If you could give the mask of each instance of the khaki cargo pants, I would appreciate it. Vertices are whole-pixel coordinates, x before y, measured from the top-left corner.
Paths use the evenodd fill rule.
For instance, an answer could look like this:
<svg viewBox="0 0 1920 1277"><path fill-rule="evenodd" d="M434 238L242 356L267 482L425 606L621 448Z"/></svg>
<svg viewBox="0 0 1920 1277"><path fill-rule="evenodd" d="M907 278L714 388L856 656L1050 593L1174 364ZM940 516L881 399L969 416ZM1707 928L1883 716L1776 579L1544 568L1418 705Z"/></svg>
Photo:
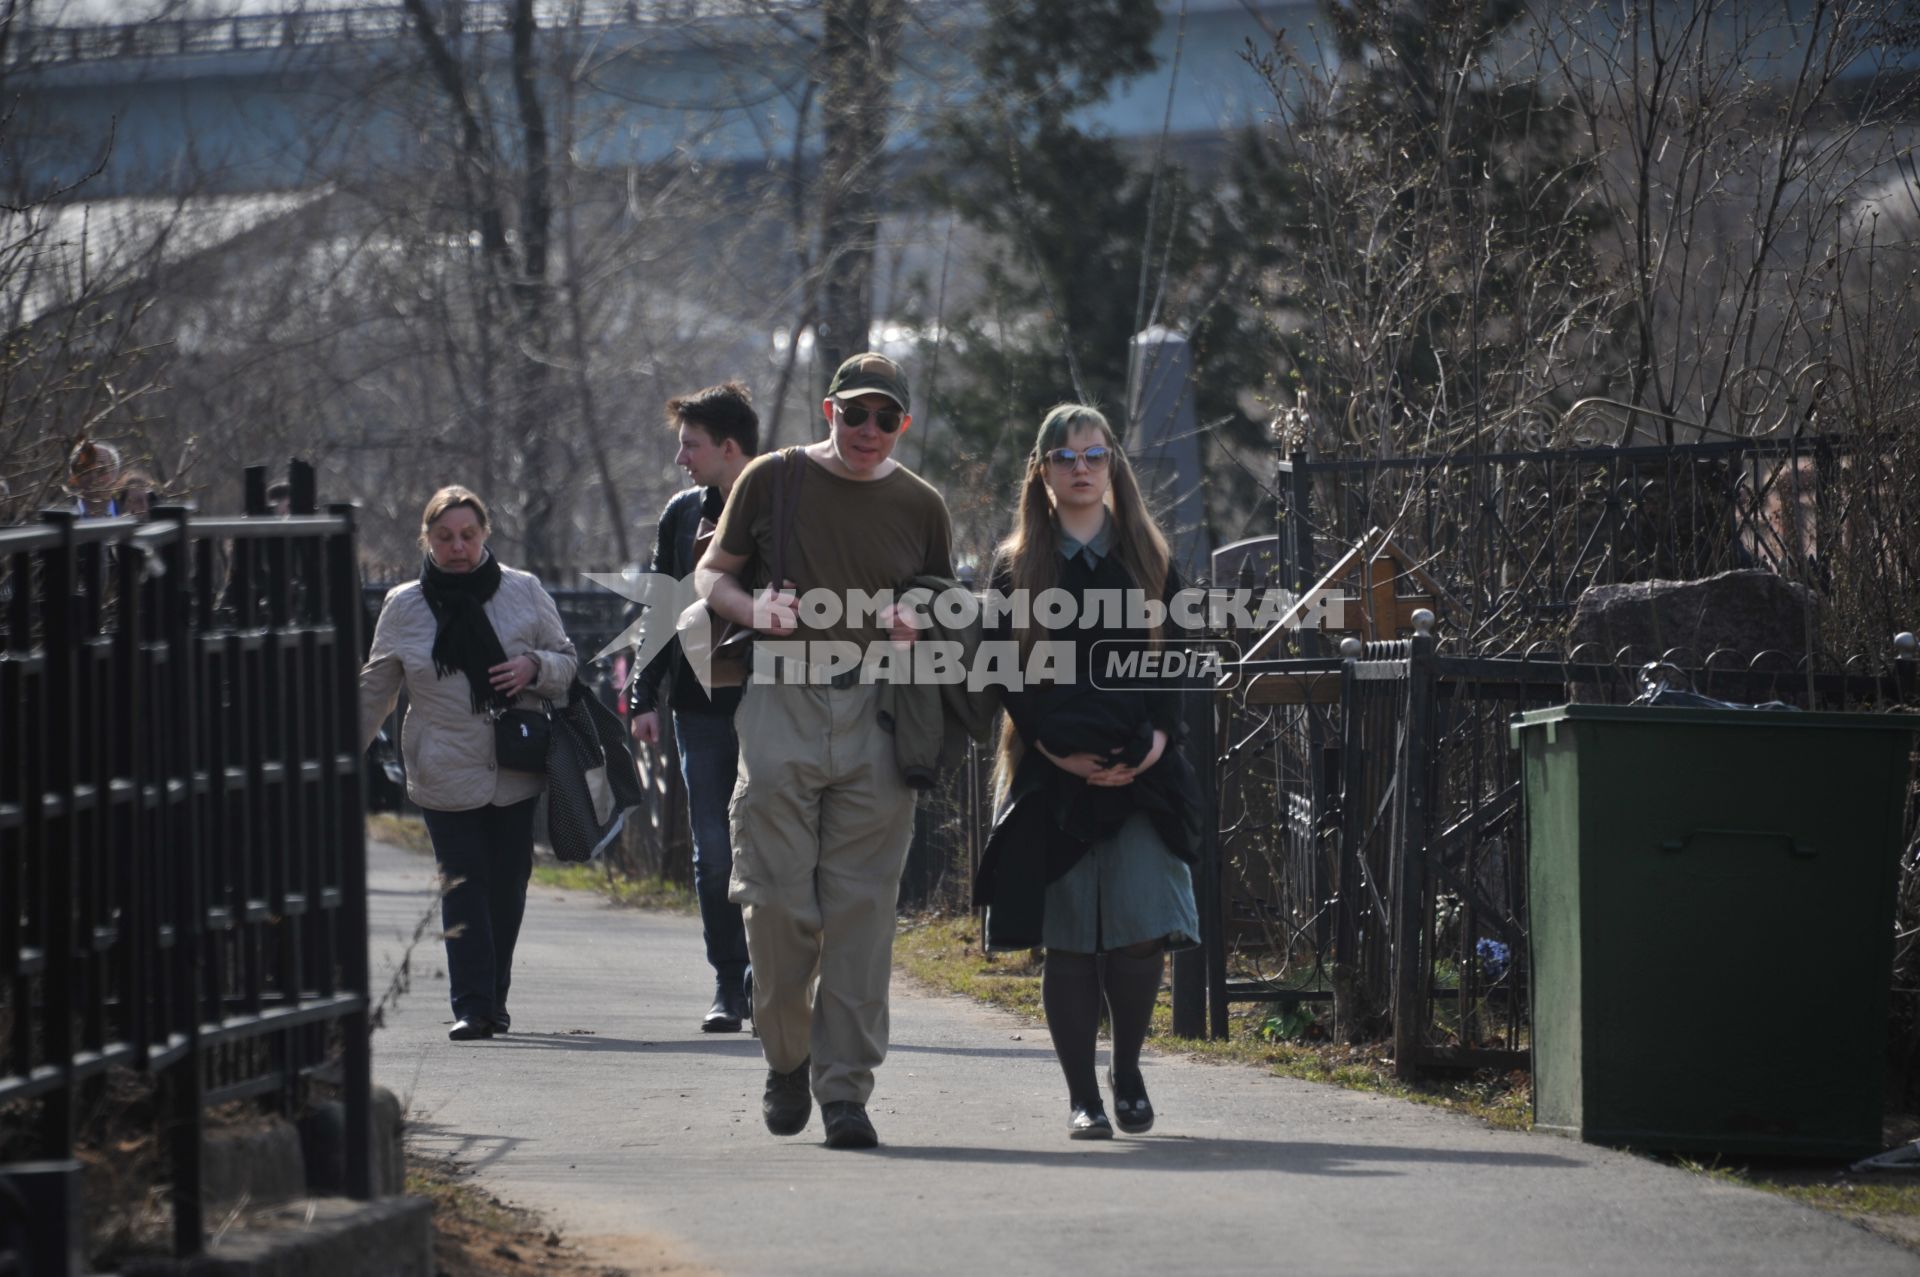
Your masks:
<svg viewBox="0 0 1920 1277"><path fill-rule="evenodd" d="M728 898L742 905L753 978L754 1020L769 1067L788 1072L811 1055L812 1090L819 1102L867 1101L888 1044L888 997L898 892L913 826L914 792L902 779L895 757L893 736L877 722L879 688L757 684L748 687L734 721L740 743L739 772L730 810L734 858Z"/></svg>

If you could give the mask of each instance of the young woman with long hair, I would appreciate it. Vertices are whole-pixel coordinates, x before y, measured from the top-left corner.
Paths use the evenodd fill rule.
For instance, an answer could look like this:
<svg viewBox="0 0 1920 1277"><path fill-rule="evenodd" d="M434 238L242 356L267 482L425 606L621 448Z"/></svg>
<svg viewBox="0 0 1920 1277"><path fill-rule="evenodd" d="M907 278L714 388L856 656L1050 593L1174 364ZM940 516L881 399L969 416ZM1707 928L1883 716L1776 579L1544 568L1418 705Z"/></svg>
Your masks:
<svg viewBox="0 0 1920 1277"><path fill-rule="evenodd" d="M1044 947L1043 1006L1070 1097L1070 1138L1111 1139L1114 1121L1127 1133L1147 1132L1155 1118L1138 1061L1162 980L1165 951L1197 943L1198 923L1190 868L1199 840L1195 777L1180 751L1180 687L1141 679L1120 655L1159 648L1167 639L1144 603L1170 600L1179 587L1166 544L1106 417L1088 405L1062 403L1044 418L1024 475L1014 529L1000 548L993 585L1015 603L996 638L1015 641L1029 673L1048 665L1054 675L1007 694L997 770L999 813L976 881L976 897L988 907L987 944L993 950ZM1023 627L1018 602L1057 588L1078 602L1071 629L1047 630L1039 625L1047 610L1033 607ZM1105 1112L1094 1064L1103 1005L1111 1024L1112 1121ZM1052 644L1051 663L1031 660L1039 644Z"/></svg>

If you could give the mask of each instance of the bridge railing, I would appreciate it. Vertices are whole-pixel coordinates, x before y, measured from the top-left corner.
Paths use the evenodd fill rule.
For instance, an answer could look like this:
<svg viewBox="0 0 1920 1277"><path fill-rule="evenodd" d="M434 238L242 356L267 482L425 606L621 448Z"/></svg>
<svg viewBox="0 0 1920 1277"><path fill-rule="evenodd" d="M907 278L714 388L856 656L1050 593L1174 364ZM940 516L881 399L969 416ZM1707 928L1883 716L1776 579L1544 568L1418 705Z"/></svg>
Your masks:
<svg viewBox="0 0 1920 1277"><path fill-rule="evenodd" d="M352 507L319 516L204 519L167 507L145 522L48 513L39 525L0 529L0 865L0 1108L34 1117L29 1160L71 1158L83 1114L116 1068L150 1075L164 1098L176 1253L191 1256L205 1244L200 1165L205 1111L228 1100L279 1096L289 1110L315 1077L340 1086L346 1103L346 1188L355 1197L371 1197L366 873L357 679L361 626Z"/></svg>
<svg viewBox="0 0 1920 1277"><path fill-rule="evenodd" d="M225 16L193 16L138 23L71 25L19 25L5 48L5 63L13 67L106 60L307 48L324 45L390 41L413 31L414 19L401 5L396 4L343 8L298 8L284 12L251 12ZM724 0L582 0L575 18L572 4L536 4L536 19L542 27L565 26L590 31L740 14L744 6ZM457 9L467 31L506 30L512 5L505 0L469 0Z"/></svg>

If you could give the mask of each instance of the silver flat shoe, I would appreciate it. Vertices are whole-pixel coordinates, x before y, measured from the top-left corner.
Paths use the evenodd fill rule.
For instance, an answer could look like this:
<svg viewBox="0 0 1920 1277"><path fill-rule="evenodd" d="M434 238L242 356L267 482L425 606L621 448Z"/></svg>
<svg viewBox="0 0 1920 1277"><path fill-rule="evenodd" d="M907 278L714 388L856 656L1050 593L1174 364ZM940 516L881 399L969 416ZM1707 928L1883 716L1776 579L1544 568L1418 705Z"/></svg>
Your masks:
<svg viewBox="0 0 1920 1277"><path fill-rule="evenodd" d="M1069 1138L1073 1140L1109 1140L1113 1138L1113 1127L1104 1111L1097 1106L1075 1106L1071 1113L1068 1126Z"/></svg>
<svg viewBox="0 0 1920 1277"><path fill-rule="evenodd" d="M1136 1074L1132 1084L1123 1088L1117 1080L1114 1071L1109 1067L1107 1078L1113 1101L1113 1121L1121 1132L1129 1134L1144 1134L1152 1129L1155 1119L1155 1114L1144 1085L1144 1079Z"/></svg>

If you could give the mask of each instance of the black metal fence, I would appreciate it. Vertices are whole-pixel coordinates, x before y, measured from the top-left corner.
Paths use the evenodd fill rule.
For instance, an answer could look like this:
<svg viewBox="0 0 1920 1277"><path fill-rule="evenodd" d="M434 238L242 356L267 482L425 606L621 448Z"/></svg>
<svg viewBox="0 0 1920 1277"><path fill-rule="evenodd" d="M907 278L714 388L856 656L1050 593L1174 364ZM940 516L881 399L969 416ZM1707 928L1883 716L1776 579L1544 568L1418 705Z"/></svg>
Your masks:
<svg viewBox="0 0 1920 1277"><path fill-rule="evenodd" d="M40 525L0 529L0 1099L12 1123L30 1116L27 1157L63 1160L74 1152L77 1114L114 1068L142 1071L161 1084L177 1254L198 1254L205 1240L200 1158L206 1109L242 1097L276 1097L290 1110L316 1076L344 1091L347 1191L371 1197L366 876L357 674L362 659L360 594L351 506L322 515L213 519L166 507L144 522L48 514Z"/></svg>
<svg viewBox="0 0 1920 1277"><path fill-rule="evenodd" d="M1441 656L1431 636L1349 645L1344 656L1250 662L1220 708L1229 727L1221 774L1223 924L1207 940L1221 951L1216 1004L1259 1002L1294 1012L1320 1007L1332 1016L1295 1014L1292 1025L1358 1041L1392 1037L1396 1067L1404 1076L1434 1065L1526 1069L1527 943L1526 869L1518 762L1507 735L1514 713L1575 700L1622 703L1640 693L1640 664L1567 662L1550 654L1508 659ZM1787 661L1718 662L1689 671L1668 663L1663 672L1703 694L1739 703L1782 702L1812 709L1893 710L1915 705L1915 662L1892 658L1826 674Z"/></svg>
<svg viewBox="0 0 1920 1277"><path fill-rule="evenodd" d="M1737 568L1761 567L1824 590L1822 548L1838 545L1847 516L1835 479L1849 455L1845 441L1822 438L1745 438L1679 445L1589 448L1357 460L1311 460L1299 453L1280 463L1280 581L1298 590L1371 527L1382 528L1451 593L1457 612L1449 618L1470 651L1511 650L1565 619L1586 587L1661 578L1694 579Z"/></svg>

